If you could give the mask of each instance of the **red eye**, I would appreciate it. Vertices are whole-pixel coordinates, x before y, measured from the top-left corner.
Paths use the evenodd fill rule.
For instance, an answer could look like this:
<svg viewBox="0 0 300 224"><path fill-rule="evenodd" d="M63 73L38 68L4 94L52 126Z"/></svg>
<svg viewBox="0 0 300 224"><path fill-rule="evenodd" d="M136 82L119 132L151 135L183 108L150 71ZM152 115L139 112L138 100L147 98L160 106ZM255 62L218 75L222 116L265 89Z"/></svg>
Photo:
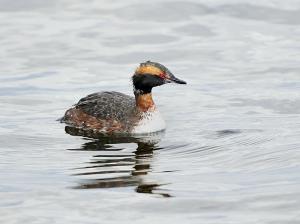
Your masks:
<svg viewBox="0 0 300 224"><path fill-rule="evenodd" d="M163 72L159 74L160 77L165 79L166 78L166 74L167 73Z"/></svg>

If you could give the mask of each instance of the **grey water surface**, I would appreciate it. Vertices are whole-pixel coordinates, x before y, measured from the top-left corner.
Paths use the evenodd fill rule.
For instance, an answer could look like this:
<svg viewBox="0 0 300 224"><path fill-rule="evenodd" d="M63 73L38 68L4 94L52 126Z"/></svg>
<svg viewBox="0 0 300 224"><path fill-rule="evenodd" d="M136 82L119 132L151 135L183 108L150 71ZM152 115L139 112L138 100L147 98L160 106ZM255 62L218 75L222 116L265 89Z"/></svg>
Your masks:
<svg viewBox="0 0 300 224"><path fill-rule="evenodd" d="M119 1L103 0L99 1L59 0L46 1L38 0L0 0L0 223L10 224L15 223L47 224L60 223L201 223L261 223L300 223L300 0L264 0L260 1L238 0L141 1L133 0ZM57 121L70 106L86 95L98 91L113 90L132 95L130 78L138 64L149 59L164 64L179 78L186 80L188 85L167 85L154 89L153 93L155 101L167 124L166 132L140 137L99 137L95 139L65 127Z"/></svg>

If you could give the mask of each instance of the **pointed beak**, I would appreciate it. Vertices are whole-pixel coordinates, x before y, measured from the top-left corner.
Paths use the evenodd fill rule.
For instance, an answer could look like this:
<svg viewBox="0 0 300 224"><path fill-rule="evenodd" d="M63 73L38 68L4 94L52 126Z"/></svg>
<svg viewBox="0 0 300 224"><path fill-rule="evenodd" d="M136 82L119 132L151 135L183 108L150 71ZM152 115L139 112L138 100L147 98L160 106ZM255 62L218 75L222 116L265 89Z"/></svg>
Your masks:
<svg viewBox="0 0 300 224"><path fill-rule="evenodd" d="M186 82L182 80L177 78L170 72L167 73L166 83L172 83L183 84L187 84Z"/></svg>

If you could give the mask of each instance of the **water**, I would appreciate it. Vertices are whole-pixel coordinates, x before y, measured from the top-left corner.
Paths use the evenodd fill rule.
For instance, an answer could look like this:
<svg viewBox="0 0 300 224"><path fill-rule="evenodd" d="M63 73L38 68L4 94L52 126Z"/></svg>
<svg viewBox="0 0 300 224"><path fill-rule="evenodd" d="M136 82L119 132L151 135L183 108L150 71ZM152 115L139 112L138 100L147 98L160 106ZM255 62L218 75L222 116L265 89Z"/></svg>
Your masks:
<svg viewBox="0 0 300 224"><path fill-rule="evenodd" d="M31 0L25 1L0 0L0 109L0 168L0 223L162 223L167 221L181 223L300 223L300 217L300 94L300 3L296 0L265 0L255 3L249 0L197 1L95 1L62 0L46 1ZM166 132L141 138L114 138L102 137L96 140L70 130L65 130L64 125L56 121L70 106L89 93L104 90L115 90L132 95L130 77L138 64L149 59L163 63L178 77L187 81L189 85L165 85L154 90L155 101L168 126Z"/></svg>

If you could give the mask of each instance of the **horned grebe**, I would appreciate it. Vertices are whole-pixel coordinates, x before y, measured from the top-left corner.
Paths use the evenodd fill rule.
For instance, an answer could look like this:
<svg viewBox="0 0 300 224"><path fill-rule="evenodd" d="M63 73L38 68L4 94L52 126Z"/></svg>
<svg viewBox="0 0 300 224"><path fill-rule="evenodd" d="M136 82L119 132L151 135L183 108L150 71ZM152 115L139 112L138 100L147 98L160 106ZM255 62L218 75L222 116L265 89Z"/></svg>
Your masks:
<svg viewBox="0 0 300 224"><path fill-rule="evenodd" d="M91 94L79 100L80 101L67 111L61 121L67 124L77 128L103 133L127 133L131 134L148 133L159 131L165 129L165 123L155 105L152 98L151 92L153 87L159 86L168 83L186 84L186 82L177 78L163 65L155 62L148 61L139 65L132 77L135 98L118 92L101 92Z"/></svg>

